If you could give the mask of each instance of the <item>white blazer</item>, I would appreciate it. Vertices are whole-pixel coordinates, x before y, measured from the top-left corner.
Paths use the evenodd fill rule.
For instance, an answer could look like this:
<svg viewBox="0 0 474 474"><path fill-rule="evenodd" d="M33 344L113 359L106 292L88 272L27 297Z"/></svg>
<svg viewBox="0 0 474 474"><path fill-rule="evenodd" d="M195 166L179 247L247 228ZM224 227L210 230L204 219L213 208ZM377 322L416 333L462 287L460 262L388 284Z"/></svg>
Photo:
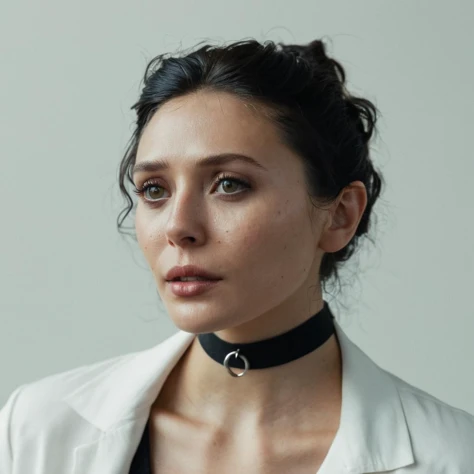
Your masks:
<svg viewBox="0 0 474 474"><path fill-rule="evenodd" d="M150 349L124 355L50 376L19 387L13 392L0 413L0 474L127 474L147 420L151 406L170 372L196 335L179 331ZM432 474L474 474L474 416L447 404L382 369L351 341L335 320L336 331L341 347L343 370L341 423L335 439L317 474L357 474L378 472ZM193 463L190 459L189 472L176 474L194 474ZM228 473L236 473L230 465Z"/></svg>

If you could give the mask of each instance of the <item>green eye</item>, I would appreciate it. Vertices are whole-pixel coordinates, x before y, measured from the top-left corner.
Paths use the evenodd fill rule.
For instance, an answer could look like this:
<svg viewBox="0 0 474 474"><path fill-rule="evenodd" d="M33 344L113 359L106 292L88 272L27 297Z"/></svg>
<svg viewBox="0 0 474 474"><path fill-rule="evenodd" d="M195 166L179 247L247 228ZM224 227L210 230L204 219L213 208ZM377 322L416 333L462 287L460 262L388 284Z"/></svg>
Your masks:
<svg viewBox="0 0 474 474"><path fill-rule="evenodd" d="M224 194L234 194L235 188L239 189L239 186L248 187L245 183L240 180L233 178L223 178L218 181L218 185L222 185L223 191L224 189ZM234 186L234 189L232 189L232 186Z"/></svg>
<svg viewBox="0 0 474 474"><path fill-rule="evenodd" d="M158 199L160 199L164 196L160 195L156 195L161 193L157 192L156 191L154 192L153 190L158 190L156 189L163 191L163 189L161 186L155 185L149 185L144 189L144 193L148 191L148 196L150 197L152 201ZM154 196L152 195L155 194Z"/></svg>

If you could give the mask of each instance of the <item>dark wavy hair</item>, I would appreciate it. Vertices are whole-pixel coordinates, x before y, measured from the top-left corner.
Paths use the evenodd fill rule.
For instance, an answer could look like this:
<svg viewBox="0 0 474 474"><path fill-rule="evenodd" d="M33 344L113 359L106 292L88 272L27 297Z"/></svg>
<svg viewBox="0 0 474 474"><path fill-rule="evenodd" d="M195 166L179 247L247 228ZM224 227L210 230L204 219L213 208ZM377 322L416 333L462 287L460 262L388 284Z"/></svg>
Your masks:
<svg viewBox="0 0 474 474"><path fill-rule="evenodd" d="M167 53L156 56L146 66L140 98L131 108L136 111L136 125L119 167L119 188L127 204L117 217L118 232L127 233L122 223L135 206L126 188L126 179L133 185L132 170L135 163L138 144L145 127L158 108L171 99L201 90L227 92L245 100L261 104L270 112L270 117L277 128L284 143L303 159L308 193L318 201L329 203L336 198L344 187L356 180L362 181L366 187L368 202L355 234L349 243L337 252L324 254L320 268L320 281L323 286L332 279L339 281L339 266L352 256L358 245L359 238L368 233L373 207L381 191L383 177L375 170L369 154L369 141L374 134L378 112L372 101L351 95L347 90L345 72L341 64L326 54L325 44L320 40L315 40L306 45L285 44L268 41L261 43L253 39L231 43L227 46L199 45L187 52L172 56Z"/></svg>

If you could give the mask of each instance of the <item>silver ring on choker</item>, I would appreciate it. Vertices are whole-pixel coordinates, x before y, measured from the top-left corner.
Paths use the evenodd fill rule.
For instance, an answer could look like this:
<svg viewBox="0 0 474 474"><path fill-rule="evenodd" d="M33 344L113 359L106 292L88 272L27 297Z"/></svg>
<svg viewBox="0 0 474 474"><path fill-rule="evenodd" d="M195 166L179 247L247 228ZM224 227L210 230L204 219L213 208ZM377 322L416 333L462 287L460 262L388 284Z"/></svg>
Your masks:
<svg viewBox="0 0 474 474"><path fill-rule="evenodd" d="M246 357L241 354L239 354L240 349L237 350L232 352L231 352L225 357L224 361L224 365L227 369L230 374L234 377L240 377L244 375L248 370L250 366L250 365ZM229 361L230 359L234 354L236 359L239 357L244 361L245 367L244 371L238 374L232 371L230 367L229 366Z"/></svg>

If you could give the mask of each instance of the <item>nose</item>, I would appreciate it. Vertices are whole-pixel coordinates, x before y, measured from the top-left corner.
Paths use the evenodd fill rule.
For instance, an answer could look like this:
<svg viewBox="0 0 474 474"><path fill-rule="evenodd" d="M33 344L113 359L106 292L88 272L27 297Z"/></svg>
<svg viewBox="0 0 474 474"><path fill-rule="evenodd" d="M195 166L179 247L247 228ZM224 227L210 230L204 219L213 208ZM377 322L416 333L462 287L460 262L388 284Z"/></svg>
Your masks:
<svg viewBox="0 0 474 474"><path fill-rule="evenodd" d="M201 245L205 240L205 208L202 200L190 191L183 190L182 192L178 192L171 198L172 202L168 209L168 213L165 229L165 235L170 245L180 247L191 244L194 245Z"/></svg>

